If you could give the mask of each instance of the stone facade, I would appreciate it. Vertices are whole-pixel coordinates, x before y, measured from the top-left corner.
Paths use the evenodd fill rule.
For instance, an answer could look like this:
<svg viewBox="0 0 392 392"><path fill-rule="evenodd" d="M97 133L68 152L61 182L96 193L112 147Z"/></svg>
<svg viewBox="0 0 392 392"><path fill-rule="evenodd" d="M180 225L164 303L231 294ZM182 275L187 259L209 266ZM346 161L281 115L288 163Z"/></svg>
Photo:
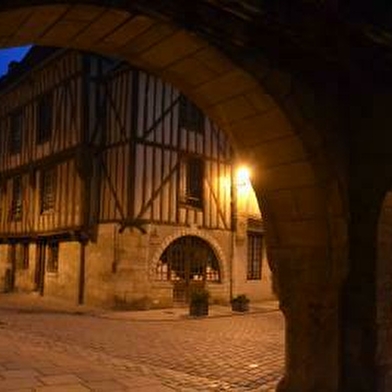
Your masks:
<svg viewBox="0 0 392 392"><path fill-rule="evenodd" d="M11 128L6 130L1 140L6 158L0 165L9 197L1 199L0 264L4 290L39 291L41 295L59 297L75 303L132 308L164 307L187 301L192 285L205 285L211 295L211 302L228 304L235 295L246 294L252 302L274 298L271 275L267 259L263 223L256 196L246 170L235 167L227 137L204 115L200 116L202 128L195 131L180 123L182 104L199 114L199 110L169 85L141 71L135 71L113 60L100 58L81 52L34 48L27 56L32 72L23 63L2 80L3 93L17 100L9 107L0 107L4 118L12 118L18 105L25 105L19 122L30 134L21 133L20 151L9 151L6 141ZM51 107L50 139L44 143L38 142L36 129L40 129L39 121L25 115L39 108L41 94L54 94L56 101ZM188 201L189 183L195 179L187 165L189 156L202 162L200 194ZM189 255L162 261L172 244L191 237L203 249L183 250ZM63 73L58 73L56 82L38 93L30 85L38 85L45 72L58 69L63 64ZM15 180L23 176L20 204L21 214L15 219L12 215ZM54 181L48 189L52 208L43 212L44 178L49 171ZM75 111L59 96L68 94L67 78L74 78ZM88 139L98 129L104 129L103 140L109 140L108 145L100 145ZM99 77L113 94L100 94L93 80ZM61 124L70 124L73 116L84 116L75 129L61 128ZM95 105L100 99L108 115L102 121ZM23 102L25 90L32 95L34 104ZM104 157L90 152L101 148L108 153ZM143 92L138 101L133 101L135 88ZM124 113L120 108L132 101L132 109ZM76 139L76 144L61 144L58 140ZM35 83L25 84L24 78L29 75ZM71 156L64 160L61 155L72 149ZM143 134L158 134L144 141ZM166 114L155 117L163 107ZM83 135L88 140L79 141L77 135ZM88 86L82 95L83 82ZM26 171L26 164L30 165L30 172ZM26 204L26 198L35 201ZM124 135L131 137L123 141Z"/></svg>

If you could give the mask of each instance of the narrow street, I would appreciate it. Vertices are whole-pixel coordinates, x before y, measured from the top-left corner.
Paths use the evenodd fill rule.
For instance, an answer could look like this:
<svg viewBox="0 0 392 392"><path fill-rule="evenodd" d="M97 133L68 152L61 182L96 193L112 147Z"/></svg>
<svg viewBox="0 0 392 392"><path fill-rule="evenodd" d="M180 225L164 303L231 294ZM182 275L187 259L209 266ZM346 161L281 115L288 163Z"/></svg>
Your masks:
<svg viewBox="0 0 392 392"><path fill-rule="evenodd" d="M136 319L133 312L111 312L99 314L25 306L22 302L16 309L5 305L3 300L0 305L0 391L70 392L75 391L224 391L273 391L283 372L284 352L283 336L284 332L283 316L277 311L261 312L239 315L191 319L184 318L160 319L156 317L157 311L145 311L141 319Z"/></svg>

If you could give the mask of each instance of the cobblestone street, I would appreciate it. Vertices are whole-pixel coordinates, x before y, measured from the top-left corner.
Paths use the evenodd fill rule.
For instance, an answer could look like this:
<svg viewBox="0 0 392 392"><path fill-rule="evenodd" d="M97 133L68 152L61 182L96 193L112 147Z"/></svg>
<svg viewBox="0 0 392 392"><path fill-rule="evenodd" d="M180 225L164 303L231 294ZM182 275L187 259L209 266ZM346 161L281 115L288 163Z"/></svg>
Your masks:
<svg viewBox="0 0 392 392"><path fill-rule="evenodd" d="M280 312L274 311L198 319L177 318L157 319L152 310L140 319L130 316L134 312L115 312L101 313L58 310L37 307L32 308L21 305L16 308L4 304L0 297L0 391L38 391L42 392L103 391L148 391L152 392L181 391L273 391L283 371L284 353L283 333L284 325Z"/></svg>

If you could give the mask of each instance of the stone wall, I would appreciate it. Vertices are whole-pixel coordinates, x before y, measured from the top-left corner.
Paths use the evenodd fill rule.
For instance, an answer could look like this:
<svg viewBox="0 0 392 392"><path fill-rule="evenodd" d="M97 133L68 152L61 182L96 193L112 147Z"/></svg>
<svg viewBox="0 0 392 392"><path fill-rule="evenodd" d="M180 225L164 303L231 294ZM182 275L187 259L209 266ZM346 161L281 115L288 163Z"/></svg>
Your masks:
<svg viewBox="0 0 392 392"><path fill-rule="evenodd" d="M59 247L58 272L51 272L45 271L44 295L56 297L75 303L77 303L79 282L79 267L81 246L79 242L60 242Z"/></svg>
<svg viewBox="0 0 392 392"><path fill-rule="evenodd" d="M34 279L36 256L36 244L29 244L29 257L28 268L24 269L18 268L16 270L15 278L15 282L16 290L26 292L34 291L35 287ZM4 245L5 252L7 252L8 245Z"/></svg>

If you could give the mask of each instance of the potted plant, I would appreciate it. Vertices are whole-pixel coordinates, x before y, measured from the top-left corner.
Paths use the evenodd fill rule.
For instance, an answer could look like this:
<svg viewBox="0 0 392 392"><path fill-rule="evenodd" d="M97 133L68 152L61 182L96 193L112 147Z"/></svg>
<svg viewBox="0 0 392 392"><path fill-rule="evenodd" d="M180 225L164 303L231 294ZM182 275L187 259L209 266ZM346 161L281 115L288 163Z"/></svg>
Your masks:
<svg viewBox="0 0 392 392"><path fill-rule="evenodd" d="M209 291L203 288L197 288L199 289L192 290L190 294L189 312L190 316L199 317L203 316L207 316L209 311Z"/></svg>
<svg viewBox="0 0 392 392"><path fill-rule="evenodd" d="M233 298L232 298L230 302L231 302L232 310L238 312L244 312L249 311L249 303L250 301L248 297L244 294L240 294Z"/></svg>

